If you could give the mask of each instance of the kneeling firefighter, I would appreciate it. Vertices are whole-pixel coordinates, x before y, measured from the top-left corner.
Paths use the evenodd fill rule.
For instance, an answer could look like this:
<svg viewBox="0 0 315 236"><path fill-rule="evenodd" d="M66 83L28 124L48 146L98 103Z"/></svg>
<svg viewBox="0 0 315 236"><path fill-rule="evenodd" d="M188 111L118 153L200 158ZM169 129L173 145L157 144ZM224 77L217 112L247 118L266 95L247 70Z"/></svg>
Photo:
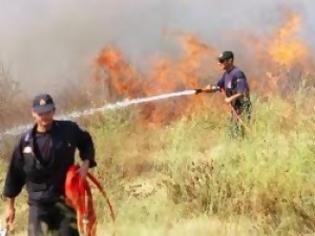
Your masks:
<svg viewBox="0 0 315 236"><path fill-rule="evenodd" d="M75 161L75 150L78 149L82 163L77 171L81 179L85 179L88 173L89 168L96 166L94 146L91 136L88 132L83 130L75 123L71 121L62 121L54 120L55 106L53 99L49 94L40 94L34 98L32 108L32 113L35 123L33 127L22 135L17 145L14 149L5 180L3 195L6 201L6 218L7 228L11 227L15 217L15 199L25 184L28 195L29 212L28 221L28 235L33 236L45 235L50 234L55 235L74 236L79 235L77 224L77 215L75 209L66 203L65 194L65 183L67 172Z"/></svg>

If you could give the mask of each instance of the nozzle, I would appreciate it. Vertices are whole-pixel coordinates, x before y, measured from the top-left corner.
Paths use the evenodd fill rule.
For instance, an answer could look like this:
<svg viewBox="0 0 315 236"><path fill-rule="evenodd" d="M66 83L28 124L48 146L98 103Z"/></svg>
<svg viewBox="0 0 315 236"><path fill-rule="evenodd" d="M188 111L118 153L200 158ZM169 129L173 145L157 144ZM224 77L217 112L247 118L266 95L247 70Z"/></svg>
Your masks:
<svg viewBox="0 0 315 236"><path fill-rule="evenodd" d="M196 95L203 92L203 89L199 88L197 89L195 89L195 93Z"/></svg>

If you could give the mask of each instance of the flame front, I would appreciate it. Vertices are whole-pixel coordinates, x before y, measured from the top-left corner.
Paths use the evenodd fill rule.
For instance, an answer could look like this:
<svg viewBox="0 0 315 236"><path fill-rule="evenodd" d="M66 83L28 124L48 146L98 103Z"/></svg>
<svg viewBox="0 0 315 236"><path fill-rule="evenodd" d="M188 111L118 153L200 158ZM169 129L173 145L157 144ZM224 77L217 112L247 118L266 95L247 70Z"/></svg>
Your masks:
<svg viewBox="0 0 315 236"><path fill-rule="evenodd" d="M215 83L222 72L219 72L215 59L218 54L219 50L193 35L180 33L176 35L182 47L183 54L177 59L165 57L157 59L149 73L145 74L140 73L128 63L120 51L112 47L107 47L102 50L95 61L95 73L93 77L99 82L104 81L103 89L107 91L106 100L115 101L125 98L131 98L144 97L187 89L198 88L210 83ZM236 64L240 63L248 78L252 91L263 93L269 96L279 92L286 94L291 90L295 90L306 72L313 71L314 61L306 44L298 34L301 26L301 19L297 14L289 13L284 23L270 35L260 36L247 32L235 33L235 39L243 39L239 42L243 47L244 52L250 52L235 57ZM214 99L209 96L192 96L171 99L166 102L146 104L142 106L142 113L144 118L155 123L159 123L171 120L188 112L193 112L204 106L206 101L209 107L209 102L216 103Z"/></svg>
<svg viewBox="0 0 315 236"><path fill-rule="evenodd" d="M297 34L300 28L301 24L301 18L297 15L293 15L289 17L289 21L277 32L273 41L268 50L269 53L274 62L281 66L284 66L288 68L293 66L297 62L301 61L305 61L307 54L307 48L304 42L297 37Z"/></svg>
<svg viewBox="0 0 315 236"><path fill-rule="evenodd" d="M94 76L98 81L102 80L106 82L107 89L110 100L115 100L123 98L132 98L144 96L150 96L180 90L196 88L200 86L200 78L203 68L209 67L206 64L210 57L214 57L215 50L209 47L192 35L181 35L180 40L184 49L182 57L177 60L172 60L168 58L161 58L157 60L152 70L148 75L144 76L139 73L126 61L118 50L112 47L107 47L102 50L96 60L96 68ZM161 104L151 103L143 106L143 114L146 119L156 123L167 121L179 116L188 110L193 110L192 107L198 108L201 98L186 98L170 100Z"/></svg>

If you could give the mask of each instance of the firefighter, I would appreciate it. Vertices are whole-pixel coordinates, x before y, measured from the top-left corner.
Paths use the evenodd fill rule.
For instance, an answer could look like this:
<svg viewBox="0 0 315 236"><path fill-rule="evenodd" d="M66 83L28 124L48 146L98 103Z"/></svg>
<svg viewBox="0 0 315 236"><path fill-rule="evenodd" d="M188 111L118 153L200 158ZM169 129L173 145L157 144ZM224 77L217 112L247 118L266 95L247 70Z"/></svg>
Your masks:
<svg viewBox="0 0 315 236"><path fill-rule="evenodd" d="M225 51L220 54L218 58L218 62L224 73L215 85L208 85L204 88L200 89L196 89L196 95L203 92L210 93L220 91L225 91L225 102L230 106L232 115L231 134L233 136L244 136L244 129L247 125L243 122L247 122L250 120L251 112L250 92L248 83L244 72L234 65L234 55L232 51Z"/></svg>
<svg viewBox="0 0 315 236"><path fill-rule="evenodd" d="M15 217L15 199L25 184L28 195L29 212L28 225L28 235L33 236L52 234L72 236L73 235L79 235L77 227L76 214L73 208L69 207L65 202L64 195L65 190L64 185L66 175L68 168L75 162L75 149L79 150L80 158L82 162L79 171L82 178L86 177L89 168L96 166L94 157L95 153L92 139L89 133L81 129L75 122L69 121L60 121L54 119L55 109L55 105L52 97L48 94L41 94L34 97L32 108L32 115L35 122L34 126L23 134L13 152L11 160L8 168L3 193L6 203L6 220L7 226L12 225Z"/></svg>

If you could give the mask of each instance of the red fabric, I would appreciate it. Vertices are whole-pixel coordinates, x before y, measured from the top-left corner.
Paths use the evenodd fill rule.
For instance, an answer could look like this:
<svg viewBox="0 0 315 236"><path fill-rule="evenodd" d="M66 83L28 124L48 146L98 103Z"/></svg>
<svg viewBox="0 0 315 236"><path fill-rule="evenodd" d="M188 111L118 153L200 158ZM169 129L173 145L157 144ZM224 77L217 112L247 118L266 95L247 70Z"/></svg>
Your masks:
<svg viewBox="0 0 315 236"><path fill-rule="evenodd" d="M79 173L79 167L74 165L69 168L67 174L65 184L65 195L67 204L68 204L76 210L77 214L77 221L78 227L80 232L87 236L92 236L96 235L96 216L95 211L93 205L93 199L90 186L87 179L82 179Z"/></svg>

